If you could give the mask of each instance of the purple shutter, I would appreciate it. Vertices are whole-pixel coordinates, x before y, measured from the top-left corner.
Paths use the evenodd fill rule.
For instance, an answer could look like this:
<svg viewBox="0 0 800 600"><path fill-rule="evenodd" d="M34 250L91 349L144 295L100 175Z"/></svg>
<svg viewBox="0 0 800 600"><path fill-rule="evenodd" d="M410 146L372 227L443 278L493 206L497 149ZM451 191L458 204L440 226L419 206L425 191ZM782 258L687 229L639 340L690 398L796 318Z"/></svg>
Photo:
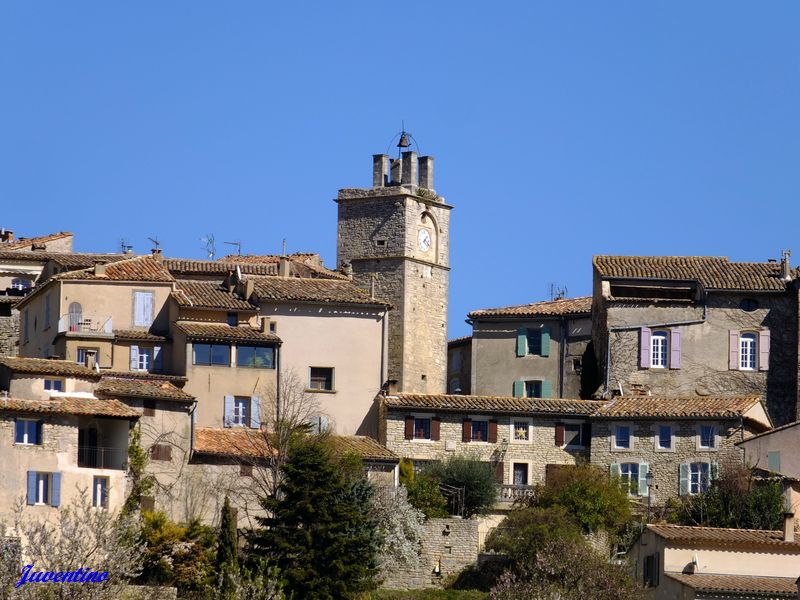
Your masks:
<svg viewBox="0 0 800 600"><path fill-rule="evenodd" d="M739 370L739 330L729 330L729 370Z"/></svg>
<svg viewBox="0 0 800 600"><path fill-rule="evenodd" d="M768 370L769 366L770 338L770 330L763 330L759 332L759 344L758 348L759 352L759 364L758 366L759 370L764 371Z"/></svg>
<svg viewBox="0 0 800 600"><path fill-rule="evenodd" d="M651 329L643 326L640 331L640 368L650 368L651 364Z"/></svg>
<svg viewBox="0 0 800 600"><path fill-rule="evenodd" d="M675 327L670 330L670 356L669 369L681 369L681 327Z"/></svg>

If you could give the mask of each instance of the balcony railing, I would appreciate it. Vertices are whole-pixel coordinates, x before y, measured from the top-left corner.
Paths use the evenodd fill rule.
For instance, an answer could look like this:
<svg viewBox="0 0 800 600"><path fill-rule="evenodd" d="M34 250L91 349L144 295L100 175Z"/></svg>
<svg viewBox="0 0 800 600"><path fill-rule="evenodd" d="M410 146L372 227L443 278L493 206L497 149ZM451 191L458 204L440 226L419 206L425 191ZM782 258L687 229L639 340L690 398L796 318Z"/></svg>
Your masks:
<svg viewBox="0 0 800 600"><path fill-rule="evenodd" d="M511 503L520 500L526 500L531 499L535 496L536 486L522 485L501 485L499 486L498 502Z"/></svg>
<svg viewBox="0 0 800 600"><path fill-rule="evenodd" d="M78 446L78 466L86 468L121 469L127 469L128 448L115 448L91 446Z"/></svg>
<svg viewBox="0 0 800 600"><path fill-rule="evenodd" d="M111 334L113 330L111 317L88 317L78 314L73 313L63 315L59 318L58 329L58 333L84 333Z"/></svg>

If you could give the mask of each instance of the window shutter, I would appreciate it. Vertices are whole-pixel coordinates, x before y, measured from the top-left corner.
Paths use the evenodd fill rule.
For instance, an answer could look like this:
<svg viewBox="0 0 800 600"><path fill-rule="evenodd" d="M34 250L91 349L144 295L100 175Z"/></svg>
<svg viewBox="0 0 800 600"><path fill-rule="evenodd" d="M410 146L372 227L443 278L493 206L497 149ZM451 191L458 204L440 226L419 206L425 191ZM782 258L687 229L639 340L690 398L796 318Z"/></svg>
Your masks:
<svg viewBox="0 0 800 600"><path fill-rule="evenodd" d="M718 480L719 475L719 462L711 462L709 466L710 481Z"/></svg>
<svg viewBox="0 0 800 600"><path fill-rule="evenodd" d="M40 419L36 424L36 445L43 445L43 426L44 422Z"/></svg>
<svg viewBox="0 0 800 600"><path fill-rule="evenodd" d="M431 417L431 441L440 441L440 428L441 418L437 416Z"/></svg>
<svg viewBox="0 0 800 600"><path fill-rule="evenodd" d="M640 463L639 466L638 494L640 496L648 496L648 491L646 479L646 476L649 470L649 463Z"/></svg>
<svg viewBox="0 0 800 600"><path fill-rule="evenodd" d="M27 471L27 504L31 505L35 504L36 500L36 475L37 475L35 471Z"/></svg>
<svg viewBox="0 0 800 600"><path fill-rule="evenodd" d="M153 370L160 371L163 369L163 363L162 346L154 346L153 351Z"/></svg>
<svg viewBox="0 0 800 600"><path fill-rule="evenodd" d="M130 350L130 363L129 367L131 371L138 370L138 364L139 350L137 345L131 345Z"/></svg>
<svg viewBox="0 0 800 600"><path fill-rule="evenodd" d="M758 366L759 370L764 371L768 370L769 366L770 338L770 330L763 330L759 332L759 364Z"/></svg>
<svg viewBox="0 0 800 600"><path fill-rule="evenodd" d="M521 357L526 356L527 352L527 330L524 328L519 328L517 331L517 340L516 353L517 357Z"/></svg>
<svg viewBox="0 0 800 600"><path fill-rule="evenodd" d="M525 397L525 385L524 381L518 380L513 382L513 397Z"/></svg>
<svg viewBox="0 0 800 600"><path fill-rule="evenodd" d="M410 440L414 438L414 416L406 416L405 419L404 437L406 440Z"/></svg>
<svg viewBox="0 0 800 600"><path fill-rule="evenodd" d="M620 465L617 463L611 463L610 466L610 475L612 479L619 479L620 477Z"/></svg>
<svg viewBox="0 0 800 600"><path fill-rule="evenodd" d="M585 448L590 448L591 444L591 422L587 422L582 424L581 429L581 445Z"/></svg>
<svg viewBox="0 0 800 600"><path fill-rule="evenodd" d="M234 396L230 395L226 395L224 398L224 414L223 427L231 427L233 422L234 406Z"/></svg>
<svg viewBox="0 0 800 600"><path fill-rule="evenodd" d="M552 388L550 380L542 380L541 385L541 398L552 398Z"/></svg>
<svg viewBox="0 0 800 600"><path fill-rule="evenodd" d="M96 477L95 479L94 477L92 488L93 494L93 506L98 506L97 487L98 489L97 481Z"/></svg>
<svg viewBox="0 0 800 600"><path fill-rule="evenodd" d="M679 495L683 496L689 494L689 463L681 463L679 466Z"/></svg>
<svg viewBox="0 0 800 600"><path fill-rule="evenodd" d="M60 504L61 472L54 472L51 477L52 481L51 500L50 505L57 508Z"/></svg>
<svg viewBox="0 0 800 600"><path fill-rule="evenodd" d="M258 396L251 396L250 415L250 428L260 429L261 424L260 417L260 406L261 398Z"/></svg>
<svg viewBox="0 0 800 600"><path fill-rule="evenodd" d="M462 425L462 442L467 443L471 441L472 433L472 421L468 418L464 418Z"/></svg>
<svg viewBox="0 0 800 600"><path fill-rule="evenodd" d="M549 328L544 327L540 330L541 346L541 351L540 355L543 357L549 357L550 353L550 347L551 339L550 332Z"/></svg>
<svg viewBox="0 0 800 600"><path fill-rule="evenodd" d="M669 369L681 369L681 327L675 327L670 330L670 354Z"/></svg>
<svg viewBox="0 0 800 600"><path fill-rule="evenodd" d="M504 462L501 461L496 464L495 469L495 479L498 484L504 484L505 476L505 471Z"/></svg>
<svg viewBox="0 0 800 600"><path fill-rule="evenodd" d="M780 463L780 451L771 451L767 453L768 463L768 469L773 472L779 472L781 468Z"/></svg>
<svg viewBox="0 0 800 600"><path fill-rule="evenodd" d="M651 364L651 329L643 326L640 331L640 368L650 368Z"/></svg>
<svg viewBox="0 0 800 600"><path fill-rule="evenodd" d="M557 423L555 427L555 446L560 447L564 446L565 438L565 426L561 423Z"/></svg>
<svg viewBox="0 0 800 600"><path fill-rule="evenodd" d="M498 424L497 420L490 420L488 424L488 443L497 443L497 432Z"/></svg>
<svg viewBox="0 0 800 600"><path fill-rule="evenodd" d="M729 330L729 370L739 370L739 330Z"/></svg>

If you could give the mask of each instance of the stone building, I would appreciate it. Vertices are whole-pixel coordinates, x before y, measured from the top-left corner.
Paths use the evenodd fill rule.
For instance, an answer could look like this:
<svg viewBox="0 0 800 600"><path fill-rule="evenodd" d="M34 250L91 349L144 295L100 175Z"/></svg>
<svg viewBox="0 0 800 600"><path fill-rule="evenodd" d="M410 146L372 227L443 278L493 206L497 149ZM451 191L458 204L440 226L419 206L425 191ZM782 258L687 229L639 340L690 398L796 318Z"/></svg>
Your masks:
<svg viewBox="0 0 800 600"><path fill-rule="evenodd" d="M560 299L516 306L477 310L469 313L468 321L472 326L471 390L474 394L525 397L556 398L580 398L584 356L591 337L591 297Z"/></svg>
<svg viewBox="0 0 800 600"><path fill-rule="evenodd" d="M797 411L798 335L798 296L794 283L797 273L789 264L787 253L781 262L737 263L722 257L678 257L594 256L593 264L592 338L606 398L615 395L652 395L666 397L718 396L750 394L765 397L770 416L778 425L795 420Z"/></svg>
<svg viewBox="0 0 800 600"><path fill-rule="evenodd" d="M371 188L351 188L338 190L337 266L352 273L353 282L359 287L389 301L395 307L388 323L388 378L397 381L403 392L440 393L447 390L447 320L449 269L450 206L433 189L433 158L429 156L418 157L416 152L403 152L402 158L391 159L386 155L374 155L373 160L373 180Z"/></svg>
<svg viewBox="0 0 800 600"><path fill-rule="evenodd" d="M453 394L471 394L471 376L472 371L471 367L472 355L472 336L467 336L448 341L447 369L448 393Z"/></svg>

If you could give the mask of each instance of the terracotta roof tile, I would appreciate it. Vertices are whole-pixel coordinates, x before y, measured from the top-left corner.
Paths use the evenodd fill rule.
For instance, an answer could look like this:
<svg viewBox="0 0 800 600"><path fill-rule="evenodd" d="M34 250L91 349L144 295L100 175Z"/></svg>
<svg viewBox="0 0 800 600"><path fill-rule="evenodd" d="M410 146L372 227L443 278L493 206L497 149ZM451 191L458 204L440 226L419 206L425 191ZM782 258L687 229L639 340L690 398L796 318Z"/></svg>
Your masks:
<svg viewBox="0 0 800 600"><path fill-rule="evenodd" d="M164 258L164 266L174 275L182 276L191 275L203 275L216 274L224 276L235 271L238 264L207 260L200 260L176 258ZM261 275L277 275L277 264L268 265L266 264L250 264L242 263L238 265L242 274Z"/></svg>
<svg viewBox="0 0 800 600"><path fill-rule="evenodd" d="M163 342L167 341L167 337L142 330L113 330L113 333L116 339L122 340L143 341Z"/></svg>
<svg viewBox="0 0 800 600"><path fill-rule="evenodd" d="M665 575L695 590L708 593L749 594L776 596L790 598L797 598L797 589L796 577L767 577L739 575L713 574L688 574L667 572Z"/></svg>
<svg viewBox="0 0 800 600"><path fill-rule="evenodd" d="M608 401L593 415L597 418L625 418L636 417L659 418L739 418L762 400L757 396L727 397L699 396L695 397L674 398L652 397L633 397L621 396Z"/></svg>
<svg viewBox="0 0 800 600"><path fill-rule="evenodd" d="M372 438L364 436L333 436L331 437L335 450L340 453L353 452L365 460L384 461L399 462L399 457L393 452Z"/></svg>
<svg viewBox="0 0 800 600"><path fill-rule="evenodd" d="M262 332L261 330L243 326L235 327L223 324L201 323L179 321L175 323L175 328L187 335L188 338L193 340L216 341L239 341L270 342L277 343L281 341L279 337L273 334Z"/></svg>
<svg viewBox="0 0 800 600"><path fill-rule="evenodd" d="M173 382L180 384L185 384L188 380L187 376L177 375L173 375L161 373L156 374L148 372L103 370L101 370L101 376L104 378L131 379L143 379L150 380L154 379Z"/></svg>
<svg viewBox="0 0 800 600"><path fill-rule="evenodd" d="M195 436L195 452L201 453L228 456L263 457L268 455L269 449L263 435L259 430L239 427L222 429L216 428L197 428Z"/></svg>
<svg viewBox="0 0 800 600"><path fill-rule="evenodd" d="M606 278L651 279L686 281L697 281L707 289L767 291L781 291L786 289L786 283L780 279L780 263L730 262L727 257L695 256L594 256L593 261L594 267L601 276ZM798 276L798 270L793 270L794 277Z"/></svg>
<svg viewBox="0 0 800 600"><path fill-rule="evenodd" d="M324 266L318 253L294 253L284 257L290 261L291 269L291 276L303 278L321 278L343 280L348 280L346 276L341 273L329 269ZM275 265L275 274L277 274L277 267L282 257L278 255L229 255L218 260L224 262L242 265Z"/></svg>
<svg viewBox="0 0 800 600"><path fill-rule="evenodd" d="M76 253L64 252L35 251L23 250L4 250L3 244L0 244L0 260L9 260L39 263L45 263L51 261L61 266L75 269L82 268L87 268L97 263L107 263L130 258L130 256L119 254Z"/></svg>
<svg viewBox="0 0 800 600"><path fill-rule="evenodd" d="M385 397L386 406L390 408L403 409L420 409L439 410L451 412L472 412L511 413L515 414L526 413L551 414L565 415L570 414L587 416L592 414L599 407L603 405L603 401L527 398L488 396L433 394L414 394L402 393L395 395L389 395Z"/></svg>
<svg viewBox="0 0 800 600"><path fill-rule="evenodd" d="M37 414L63 414L101 416L123 418L136 418L140 416L138 412L115 399L104 399L62 396L54 396L46 400L35 400L11 398L0 398L0 411L36 413Z"/></svg>
<svg viewBox="0 0 800 600"><path fill-rule="evenodd" d="M145 398L172 400L189 402L194 400L194 397L188 394L169 381L161 380L156 377L152 379L129 379L104 377L96 388L95 393L103 396Z"/></svg>
<svg viewBox="0 0 800 600"><path fill-rule="evenodd" d="M171 294L179 306L187 307L216 308L227 310L242 310L257 311L258 307L244 299L237 294L229 292L220 283L209 281L179 280L177 285L178 289Z"/></svg>
<svg viewBox="0 0 800 600"><path fill-rule="evenodd" d="M649 524L647 528L664 539L683 544L711 546L715 547L726 546L773 546L791 548L800 551L800 539L793 542L784 541L782 531L685 526L662 524Z"/></svg>
<svg viewBox="0 0 800 600"><path fill-rule="evenodd" d="M59 239L73 236L73 233L69 232L60 232L31 238L20 238L10 242L0 242L0 250L9 250L24 249L35 244L41 244Z"/></svg>
<svg viewBox="0 0 800 600"><path fill-rule="evenodd" d="M171 282L175 280L161 260L150 255L144 255L107 264L100 273L96 273L94 268L63 272L53 276L52 279L61 280L93 280L126 281L167 282Z"/></svg>
<svg viewBox="0 0 800 600"><path fill-rule="evenodd" d="M371 298L368 292L357 287L351 281L319 279L310 279L291 277L259 277L254 280L255 293L260 301L289 301L376 305L391 306L389 302L375 298Z"/></svg>
<svg viewBox="0 0 800 600"><path fill-rule="evenodd" d="M12 357L1 357L0 364L6 367L16 373L20 373L42 375L51 375L67 377L74 377L86 379L100 379L100 373L74 362L62 360L34 358Z"/></svg>
<svg viewBox="0 0 800 600"><path fill-rule="evenodd" d="M546 316L583 315L591 315L592 296L567 298L506 307L483 309L470 312L467 317L471 318L518 316Z"/></svg>

